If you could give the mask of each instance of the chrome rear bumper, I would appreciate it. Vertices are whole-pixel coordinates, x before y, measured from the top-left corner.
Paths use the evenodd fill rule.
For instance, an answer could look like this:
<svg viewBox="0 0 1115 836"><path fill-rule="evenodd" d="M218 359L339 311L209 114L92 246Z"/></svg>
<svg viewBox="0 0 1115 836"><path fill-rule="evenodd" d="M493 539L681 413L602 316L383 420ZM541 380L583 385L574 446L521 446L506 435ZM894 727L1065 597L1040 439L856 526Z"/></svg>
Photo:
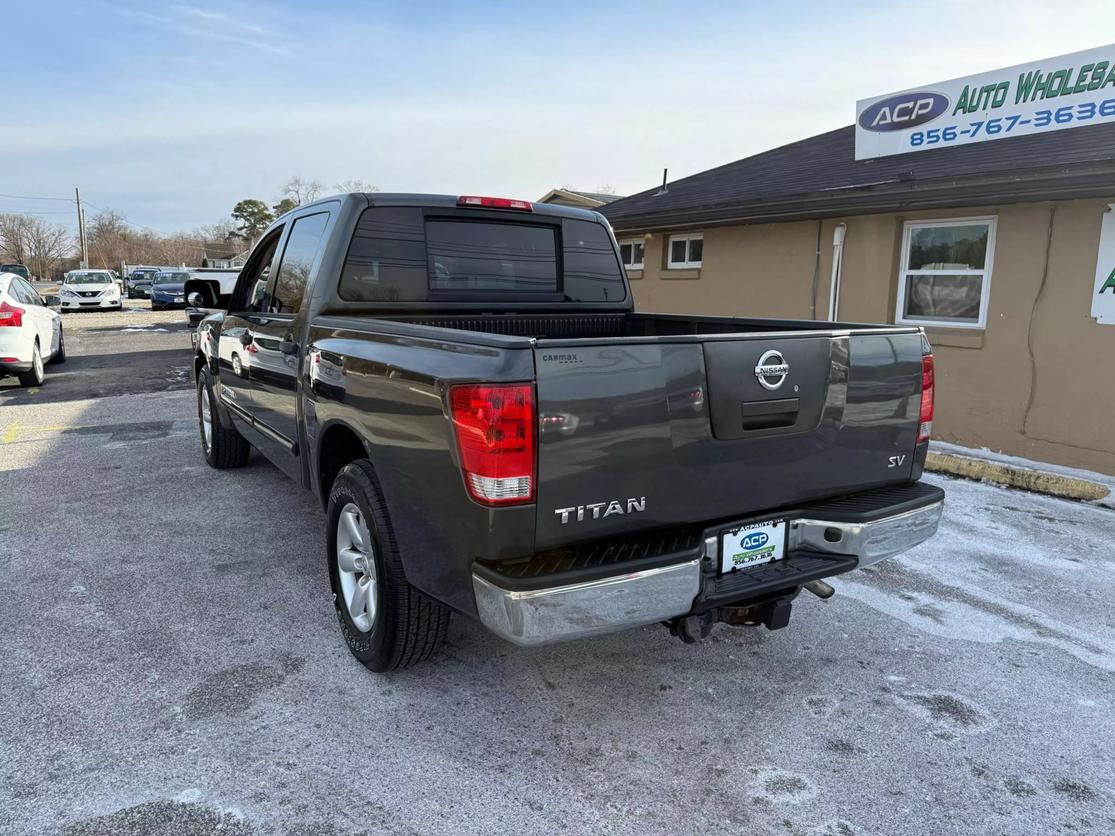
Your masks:
<svg viewBox="0 0 1115 836"><path fill-rule="evenodd" d="M700 588L700 558L675 565L628 573L588 582L537 590L515 591L504 589L474 573L473 579L477 605L482 623L501 637L520 645L539 645L612 632L667 619L689 611Z"/></svg>
<svg viewBox="0 0 1115 836"><path fill-rule="evenodd" d="M717 565L719 544L717 536L705 540L704 557L689 558L675 564L641 571L632 571L582 583L527 590L505 589L488 575L472 574L479 619L489 630L518 645L533 646L613 632L689 614L702 588L703 558ZM799 517L790 521L787 553L804 552L857 557L857 569L901 553L927 540L936 532L943 510L943 500L918 508L864 522L854 523Z"/></svg>
<svg viewBox="0 0 1115 836"><path fill-rule="evenodd" d="M905 551L925 541L936 532L943 510L943 501L924 507L865 523L834 522L814 519L799 519L791 522L789 537L789 550L801 550L844 555L855 555L858 559L857 568L862 568Z"/></svg>

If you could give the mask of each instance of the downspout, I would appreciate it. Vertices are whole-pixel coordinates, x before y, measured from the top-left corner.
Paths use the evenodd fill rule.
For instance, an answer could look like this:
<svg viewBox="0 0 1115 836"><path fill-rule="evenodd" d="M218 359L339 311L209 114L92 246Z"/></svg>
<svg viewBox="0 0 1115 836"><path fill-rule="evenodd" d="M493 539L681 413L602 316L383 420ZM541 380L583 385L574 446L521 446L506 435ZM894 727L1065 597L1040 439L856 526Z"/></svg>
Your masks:
<svg viewBox="0 0 1115 836"><path fill-rule="evenodd" d="M838 316L840 281L841 277L843 252L846 229L846 224L840 223L834 228L833 241L833 253L828 320L837 322Z"/></svg>
<svg viewBox="0 0 1115 836"><path fill-rule="evenodd" d="M811 319L816 320L816 311L818 288L819 268L820 262L822 229L823 221L818 220L815 259L811 282L811 302L810 315Z"/></svg>

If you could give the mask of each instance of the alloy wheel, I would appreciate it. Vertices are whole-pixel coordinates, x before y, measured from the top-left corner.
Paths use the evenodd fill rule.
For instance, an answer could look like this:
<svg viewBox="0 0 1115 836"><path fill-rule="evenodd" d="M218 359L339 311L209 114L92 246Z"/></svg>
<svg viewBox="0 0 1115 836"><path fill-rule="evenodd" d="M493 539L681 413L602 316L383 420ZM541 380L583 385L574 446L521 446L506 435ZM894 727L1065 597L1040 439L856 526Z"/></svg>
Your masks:
<svg viewBox="0 0 1115 836"><path fill-rule="evenodd" d="M200 409L201 431L204 450L207 454L211 451L213 430L212 423L212 412L211 395L202 382L200 396Z"/></svg>
<svg viewBox="0 0 1115 836"><path fill-rule="evenodd" d="M353 624L362 632L370 632L375 622L377 607L377 573L373 540L363 513L355 503L349 502L342 509L337 521L336 544L336 558L343 603Z"/></svg>

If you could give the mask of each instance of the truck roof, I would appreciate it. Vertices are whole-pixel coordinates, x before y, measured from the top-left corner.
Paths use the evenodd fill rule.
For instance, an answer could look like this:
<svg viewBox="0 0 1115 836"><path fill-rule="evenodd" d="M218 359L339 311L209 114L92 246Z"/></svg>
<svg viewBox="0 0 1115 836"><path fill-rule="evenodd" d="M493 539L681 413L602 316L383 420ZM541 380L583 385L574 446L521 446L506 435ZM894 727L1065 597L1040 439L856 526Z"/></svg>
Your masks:
<svg viewBox="0 0 1115 836"><path fill-rule="evenodd" d="M303 210L310 206L352 200L371 206L410 206L458 208L460 196L456 195L413 193L384 193L380 192L364 193L353 192L337 194L320 198L309 204L301 205L278 217L276 221L290 213ZM606 217L594 210L528 201L523 202L531 205L531 214L543 216L588 220L607 223Z"/></svg>

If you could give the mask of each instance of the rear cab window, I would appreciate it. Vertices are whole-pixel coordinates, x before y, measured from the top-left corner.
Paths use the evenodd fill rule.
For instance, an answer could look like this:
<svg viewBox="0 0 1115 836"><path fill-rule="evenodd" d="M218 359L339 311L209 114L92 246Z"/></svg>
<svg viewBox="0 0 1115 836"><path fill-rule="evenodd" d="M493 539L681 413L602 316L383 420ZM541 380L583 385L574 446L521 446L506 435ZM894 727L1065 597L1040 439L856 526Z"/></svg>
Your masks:
<svg viewBox="0 0 1115 836"><path fill-rule="evenodd" d="M626 297L622 269L605 225L593 221L545 216L486 216L478 212L454 213L434 208L406 207L370 207L361 214L341 274L339 294L343 300L365 302L402 302L496 300L535 302L622 302Z"/></svg>

